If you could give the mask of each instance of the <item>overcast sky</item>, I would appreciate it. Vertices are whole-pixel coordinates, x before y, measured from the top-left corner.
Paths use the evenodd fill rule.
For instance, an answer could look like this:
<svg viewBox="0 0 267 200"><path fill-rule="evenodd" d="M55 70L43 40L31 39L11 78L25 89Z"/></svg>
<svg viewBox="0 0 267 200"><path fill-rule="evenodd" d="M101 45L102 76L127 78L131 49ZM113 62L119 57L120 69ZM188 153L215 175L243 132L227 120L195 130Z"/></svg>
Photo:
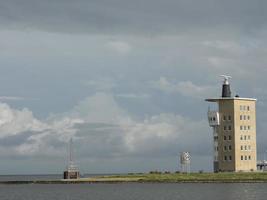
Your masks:
<svg viewBox="0 0 267 200"><path fill-rule="evenodd" d="M147 172L151 170L175 171L179 169L178 156L180 151L190 151L192 156L192 170L212 171L212 129L208 126L206 114L208 106L204 99L210 97L218 97L221 92L221 74L232 75L231 85L233 94L238 94L242 97L257 97L257 124L258 158L262 159L267 147L267 138L265 126L267 117L267 78L267 1L263 0L105 0L6 0L0 0L0 167L0 174L60 173L65 169L67 144L70 138L74 140L75 157L83 173Z"/></svg>

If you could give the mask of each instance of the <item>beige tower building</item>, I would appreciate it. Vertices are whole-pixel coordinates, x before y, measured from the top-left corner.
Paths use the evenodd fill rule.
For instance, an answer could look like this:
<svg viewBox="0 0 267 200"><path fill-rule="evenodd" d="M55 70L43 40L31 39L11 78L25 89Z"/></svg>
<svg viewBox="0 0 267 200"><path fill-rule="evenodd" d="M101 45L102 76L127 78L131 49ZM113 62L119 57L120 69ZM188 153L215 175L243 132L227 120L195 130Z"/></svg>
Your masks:
<svg viewBox="0 0 267 200"><path fill-rule="evenodd" d="M231 171L235 172L244 171L257 171L257 161L256 154L257 156L256 135L256 99L252 98L242 98L238 96L232 97L231 94L229 80L229 76L224 76L224 82L222 88L222 96L219 98L210 98L205 100L209 102L213 102L217 104L217 110L208 110L208 118L209 124L213 129L214 151L214 172L223 171Z"/></svg>

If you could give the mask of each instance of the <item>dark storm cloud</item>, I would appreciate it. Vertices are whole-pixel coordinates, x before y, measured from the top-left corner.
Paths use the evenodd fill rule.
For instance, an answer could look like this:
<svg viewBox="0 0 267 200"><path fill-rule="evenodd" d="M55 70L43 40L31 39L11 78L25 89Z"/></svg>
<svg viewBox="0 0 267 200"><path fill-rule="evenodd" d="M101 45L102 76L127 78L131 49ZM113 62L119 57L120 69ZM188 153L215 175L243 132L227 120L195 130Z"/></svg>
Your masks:
<svg viewBox="0 0 267 200"><path fill-rule="evenodd" d="M244 29L251 31L255 28L261 28L266 26L267 13L265 11L267 6L267 2L263 0L257 0L253 1L249 0L204 0L200 1L188 0L113 0L93 0L89 1L83 0L75 0L77 1L65 0L44 1L38 0L10 0L6 1L2 0L0 3L0 23L2 29L33 29L49 31L88 33L131 33L135 34L140 33L158 33L163 32L170 33L180 31L194 30L196 28L205 30L207 28L211 29L223 26Z"/></svg>

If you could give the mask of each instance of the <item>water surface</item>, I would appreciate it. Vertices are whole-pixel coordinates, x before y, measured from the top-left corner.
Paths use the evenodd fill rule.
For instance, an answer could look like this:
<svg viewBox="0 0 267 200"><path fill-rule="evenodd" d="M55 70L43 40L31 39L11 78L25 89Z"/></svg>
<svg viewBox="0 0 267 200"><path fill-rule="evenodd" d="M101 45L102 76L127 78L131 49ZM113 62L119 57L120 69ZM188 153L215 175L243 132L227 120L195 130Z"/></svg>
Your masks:
<svg viewBox="0 0 267 200"><path fill-rule="evenodd" d="M251 183L247 184L239 183L224 184L218 183L209 183L205 184L201 183L140 183L106 184L33 184L11 185L0 185L0 199L3 200L76 200L85 200L89 199L96 200L173 200L177 199L182 200L248 200L267 200L267 184L255 183Z"/></svg>

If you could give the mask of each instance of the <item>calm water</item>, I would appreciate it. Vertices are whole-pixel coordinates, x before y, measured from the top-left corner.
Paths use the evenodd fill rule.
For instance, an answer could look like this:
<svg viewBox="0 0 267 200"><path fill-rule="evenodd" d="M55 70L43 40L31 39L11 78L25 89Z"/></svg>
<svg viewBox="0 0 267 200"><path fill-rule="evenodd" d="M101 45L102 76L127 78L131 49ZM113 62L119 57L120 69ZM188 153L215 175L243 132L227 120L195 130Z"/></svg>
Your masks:
<svg viewBox="0 0 267 200"><path fill-rule="evenodd" d="M153 183L155 184L141 183L128 183L126 184L80 184L66 185L54 184L40 185L36 184L24 185L0 185L0 199L3 200L85 200L89 199L96 200L173 200L177 199L184 200L256 200L267 200L267 184L221 184L161 184Z"/></svg>

